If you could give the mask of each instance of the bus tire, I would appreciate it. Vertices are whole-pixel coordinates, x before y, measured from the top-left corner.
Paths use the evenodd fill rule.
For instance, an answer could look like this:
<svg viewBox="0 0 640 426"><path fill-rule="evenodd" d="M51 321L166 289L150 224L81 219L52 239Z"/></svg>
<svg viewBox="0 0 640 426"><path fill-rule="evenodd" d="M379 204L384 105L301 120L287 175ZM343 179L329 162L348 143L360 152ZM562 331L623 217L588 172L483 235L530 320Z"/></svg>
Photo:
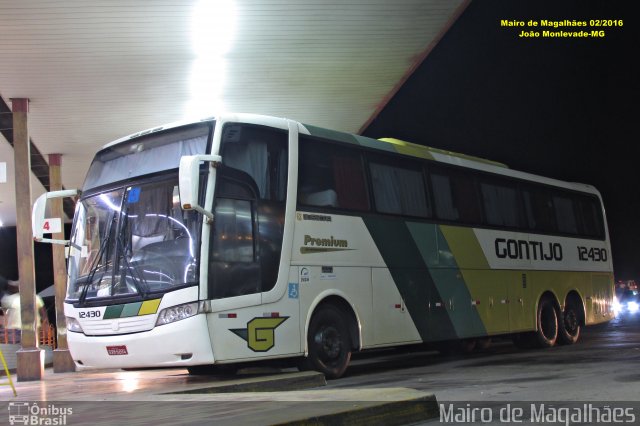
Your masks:
<svg viewBox="0 0 640 426"><path fill-rule="evenodd" d="M335 379L341 377L347 369L351 356L351 341L345 316L340 309L333 305L328 304L319 308L314 314L311 320L307 337L308 355L306 362L308 368L321 372L329 379Z"/></svg>
<svg viewBox="0 0 640 426"><path fill-rule="evenodd" d="M537 312L537 329L534 335L535 346L541 348L546 348L554 346L558 338L558 317L557 317L555 304L551 298L544 298L540 300Z"/></svg>
<svg viewBox="0 0 640 426"><path fill-rule="evenodd" d="M578 309L573 301L569 301L565 305L564 311L560 313L558 336L558 341L560 344L567 345L573 344L577 342L579 338L581 330L580 314Z"/></svg>

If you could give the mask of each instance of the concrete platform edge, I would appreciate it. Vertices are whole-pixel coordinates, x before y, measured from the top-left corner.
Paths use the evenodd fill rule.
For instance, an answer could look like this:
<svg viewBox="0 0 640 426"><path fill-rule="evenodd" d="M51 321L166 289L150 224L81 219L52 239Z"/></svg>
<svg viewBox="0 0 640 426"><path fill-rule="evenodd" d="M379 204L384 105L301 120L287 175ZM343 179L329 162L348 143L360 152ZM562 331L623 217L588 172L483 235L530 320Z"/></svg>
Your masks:
<svg viewBox="0 0 640 426"><path fill-rule="evenodd" d="M290 426L313 425L334 426L339 425L362 426L374 424L384 424L385 426L404 425L439 417L439 408L435 395L429 394L422 397L382 403L360 407L335 413L305 418L272 425L273 426Z"/></svg>
<svg viewBox="0 0 640 426"><path fill-rule="evenodd" d="M238 378L225 382L215 383L217 384L182 391L163 393L165 395L190 394L227 393L256 392L270 392L300 390L326 386L326 380L323 374L316 372L302 372L298 373L290 373L286 375L274 375L263 377L256 377Z"/></svg>

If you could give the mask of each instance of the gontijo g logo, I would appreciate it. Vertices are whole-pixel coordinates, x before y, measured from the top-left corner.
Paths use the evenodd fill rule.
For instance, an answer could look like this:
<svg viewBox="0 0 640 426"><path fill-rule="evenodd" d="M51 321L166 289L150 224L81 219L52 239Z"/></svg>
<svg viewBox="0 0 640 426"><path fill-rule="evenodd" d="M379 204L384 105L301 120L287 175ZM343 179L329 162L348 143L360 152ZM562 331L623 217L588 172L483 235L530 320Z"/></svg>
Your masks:
<svg viewBox="0 0 640 426"><path fill-rule="evenodd" d="M255 352L266 352L275 346L275 329L290 317L256 317L249 321L246 329L231 329L229 330L247 342L249 348Z"/></svg>

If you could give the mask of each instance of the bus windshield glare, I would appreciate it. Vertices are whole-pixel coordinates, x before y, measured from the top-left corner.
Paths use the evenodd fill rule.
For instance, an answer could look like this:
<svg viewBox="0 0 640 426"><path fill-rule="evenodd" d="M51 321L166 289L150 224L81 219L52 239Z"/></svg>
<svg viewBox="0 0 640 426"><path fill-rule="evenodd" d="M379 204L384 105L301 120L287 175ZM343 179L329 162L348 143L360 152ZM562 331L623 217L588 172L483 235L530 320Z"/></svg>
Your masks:
<svg viewBox="0 0 640 426"><path fill-rule="evenodd" d="M121 188L91 196L80 202L71 241L72 247L69 265L69 283L67 299L81 301L96 299L137 296L144 298L147 294L163 292L197 283L197 249L199 245L200 227L197 213L193 211L184 211L180 208L177 177L174 173L170 179Z"/></svg>

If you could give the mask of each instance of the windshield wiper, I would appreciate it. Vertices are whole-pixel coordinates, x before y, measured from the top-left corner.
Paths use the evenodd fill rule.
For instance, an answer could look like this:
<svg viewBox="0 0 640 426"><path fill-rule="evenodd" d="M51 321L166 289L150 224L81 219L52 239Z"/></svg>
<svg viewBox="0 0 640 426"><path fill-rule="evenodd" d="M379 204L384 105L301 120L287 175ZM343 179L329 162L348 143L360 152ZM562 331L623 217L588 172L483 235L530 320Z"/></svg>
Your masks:
<svg viewBox="0 0 640 426"><path fill-rule="evenodd" d="M100 261L108 245L111 240L111 232L113 224L115 220L116 215L116 211L114 211L110 218L109 223L106 230L106 237L102 242L90 268L89 274L84 284L79 300L79 304L83 305L85 302L89 286L93 283L93 279L97 271L100 267ZM108 263L109 262L105 262L105 270Z"/></svg>
<svg viewBox="0 0 640 426"><path fill-rule="evenodd" d="M145 298L149 290L149 287L147 282L143 275L139 270L138 266L133 266L127 257L127 253L130 248L130 243L126 244L126 246L122 240L124 236L121 234L117 240L118 246L124 246L124 249L121 250L120 256L124 261L126 269L129 271L134 285L138 293L143 298Z"/></svg>

